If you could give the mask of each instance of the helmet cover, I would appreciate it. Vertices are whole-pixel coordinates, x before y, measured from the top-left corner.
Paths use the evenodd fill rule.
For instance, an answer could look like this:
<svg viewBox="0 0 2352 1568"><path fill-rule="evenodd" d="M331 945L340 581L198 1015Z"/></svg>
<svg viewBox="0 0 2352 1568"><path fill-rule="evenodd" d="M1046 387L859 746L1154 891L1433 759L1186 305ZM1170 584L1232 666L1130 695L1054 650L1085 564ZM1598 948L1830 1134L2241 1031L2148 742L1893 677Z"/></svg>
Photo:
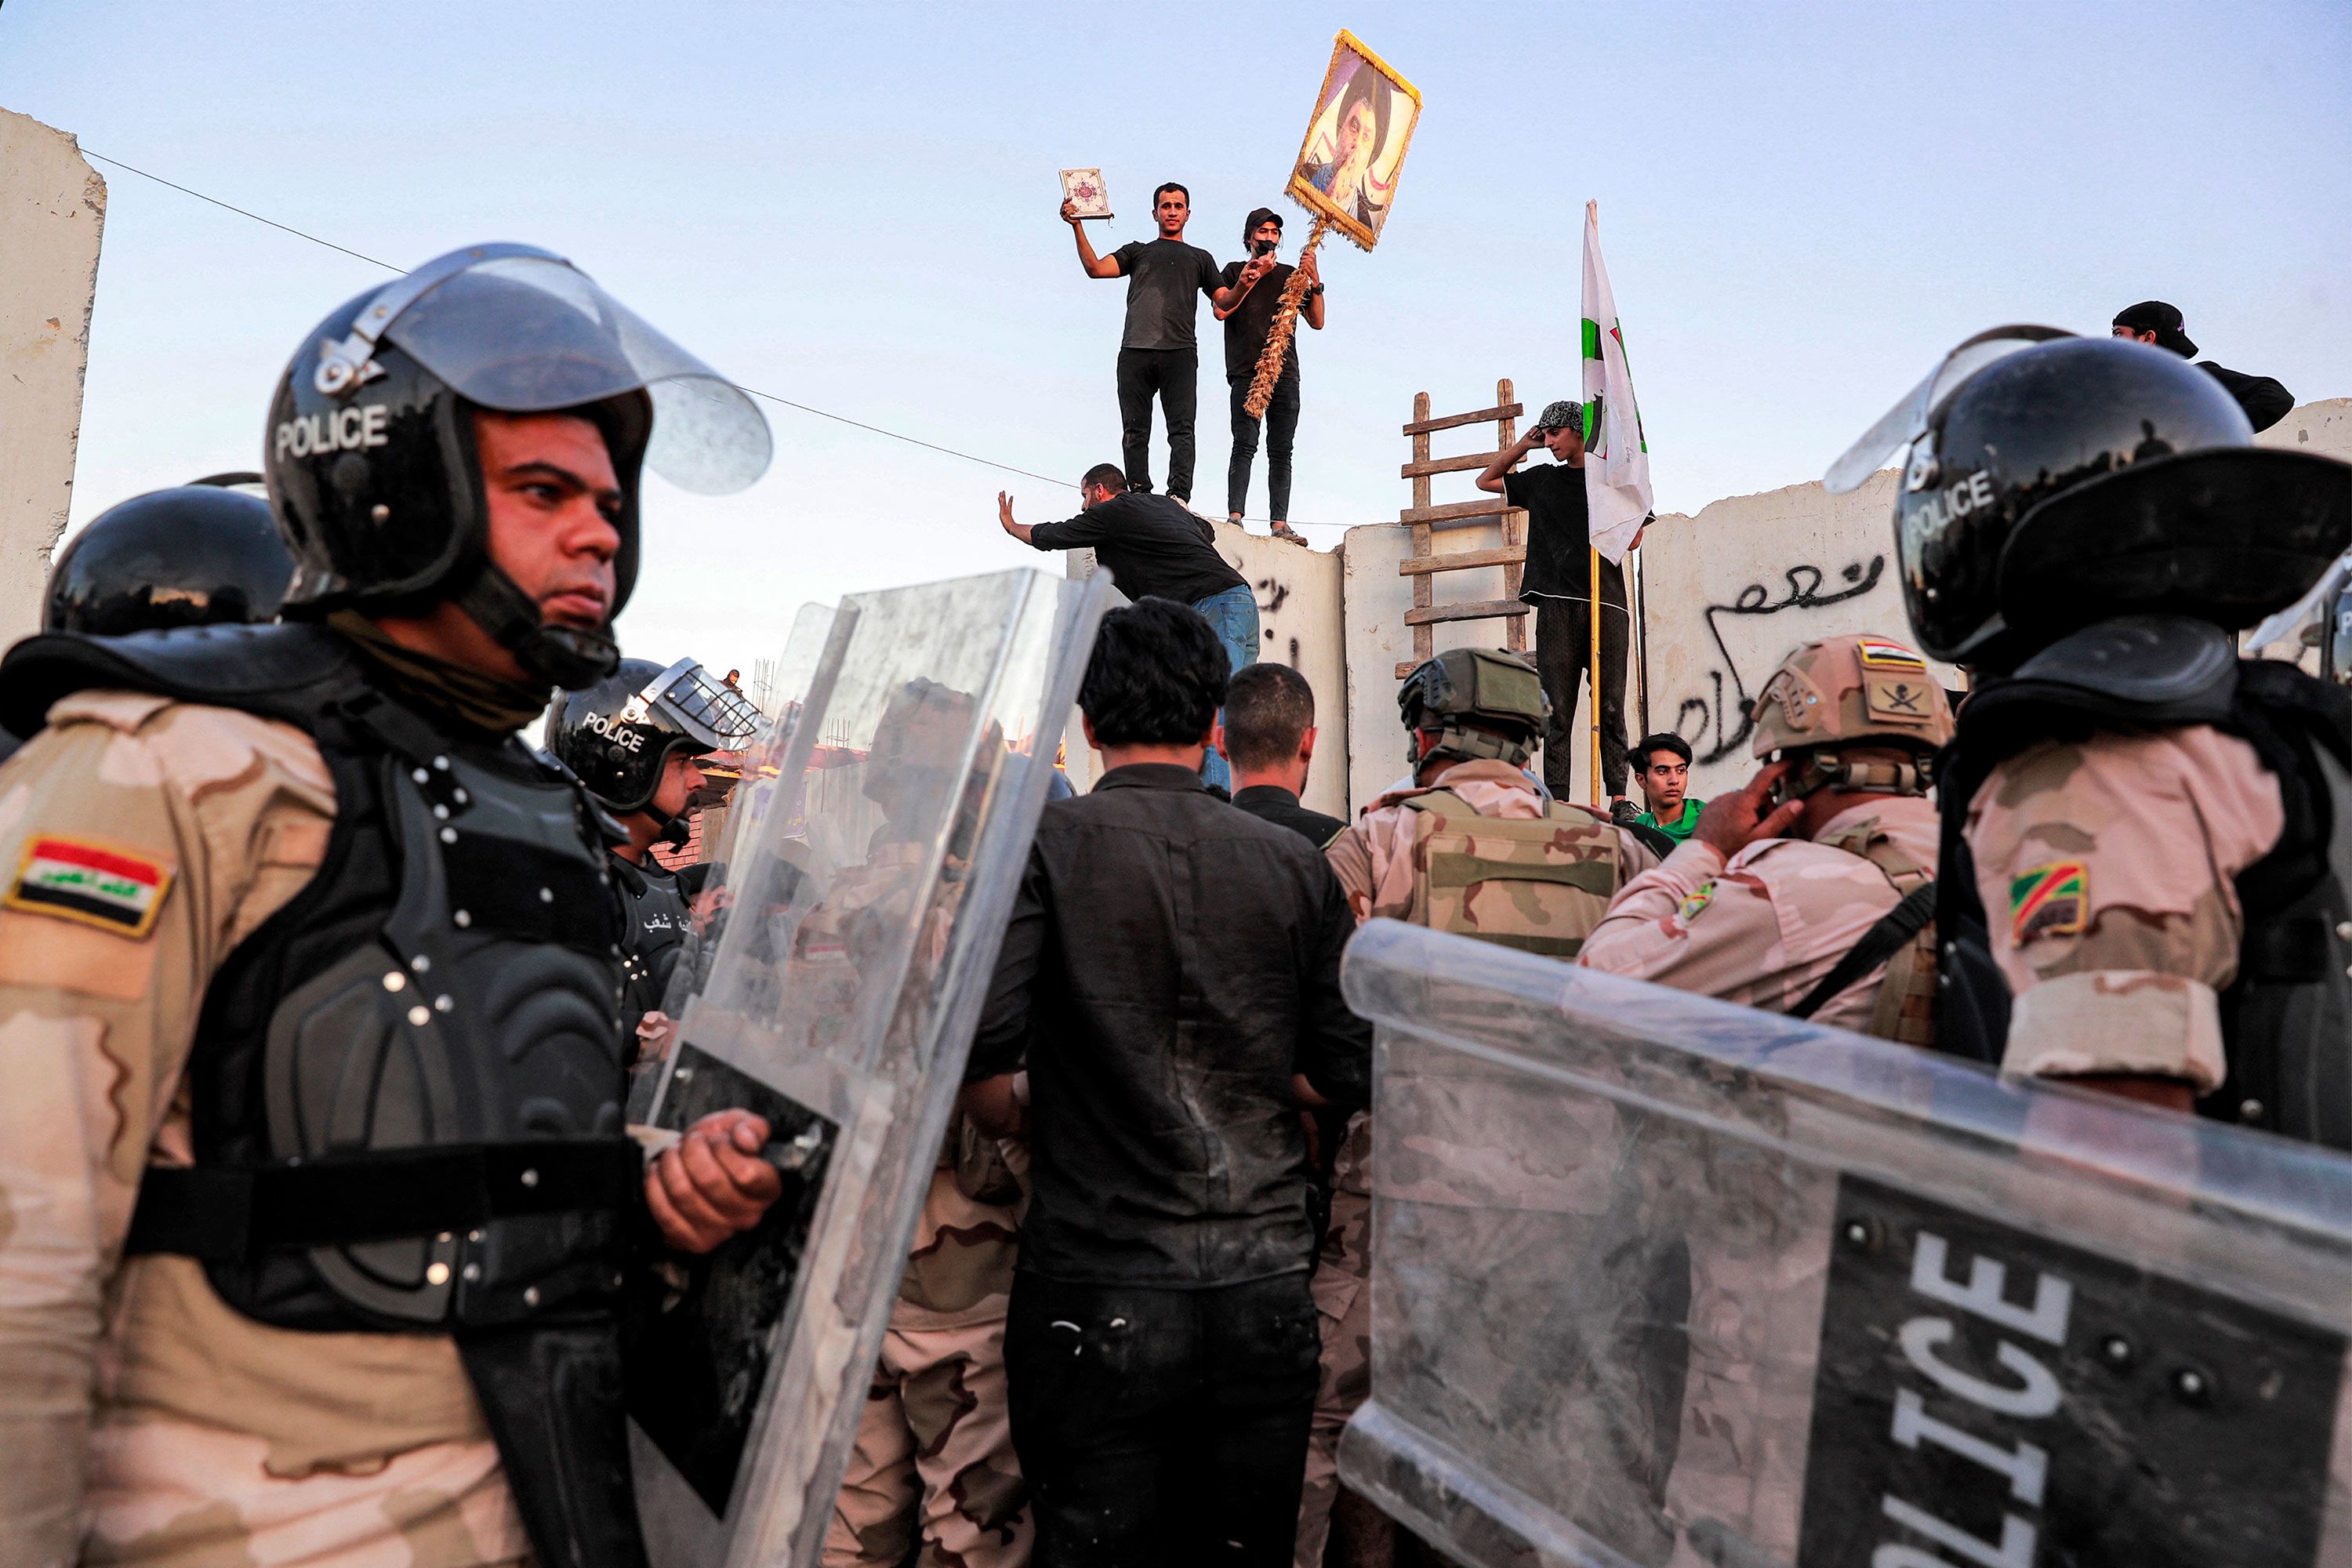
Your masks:
<svg viewBox="0 0 2352 1568"><path fill-rule="evenodd" d="M1401 685L1398 697L1401 716L1409 733L1435 729L1440 734L1422 755L1451 754L1466 760L1495 759L1523 767L1541 735L1551 707L1534 666L1522 656L1504 650L1463 647L1444 650L1415 668Z"/></svg>

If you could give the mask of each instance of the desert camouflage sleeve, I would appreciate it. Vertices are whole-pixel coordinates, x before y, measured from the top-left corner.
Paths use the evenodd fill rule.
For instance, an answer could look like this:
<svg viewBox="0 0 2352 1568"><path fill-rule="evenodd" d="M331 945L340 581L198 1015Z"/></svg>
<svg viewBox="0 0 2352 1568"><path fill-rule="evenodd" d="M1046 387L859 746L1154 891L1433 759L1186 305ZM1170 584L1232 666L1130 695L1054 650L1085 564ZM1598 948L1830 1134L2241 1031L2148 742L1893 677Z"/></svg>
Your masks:
<svg viewBox="0 0 2352 1568"><path fill-rule="evenodd" d="M2217 994L2234 980L2243 921L2232 879L2275 844L2284 825L2277 784L2246 742L2203 726L2147 736L2099 735L2082 744L2043 743L1996 768L1973 799L1966 831L1996 959L2015 999L2003 1069L2031 1075L2133 1074L2188 1079L2201 1094L2218 1086L2225 1071Z"/></svg>
<svg viewBox="0 0 2352 1568"><path fill-rule="evenodd" d="M1751 1001L1749 982L1776 968L1783 941L1771 900L1756 879L1727 877L1725 858L1712 847L1695 838L1679 845L1664 861L1623 884L1577 956L1580 965L1731 1000Z"/></svg>
<svg viewBox="0 0 2352 1568"><path fill-rule="evenodd" d="M331 785L314 746L291 728L216 710L118 692L87 694L59 702L47 727L0 771L0 869L8 879L0 910L0 1054L8 1084L0 1102L0 1565L75 1562L81 1550L96 1356L110 1278L116 1268L142 1170L175 1092L205 982L222 956L308 880L320 860L333 808Z"/></svg>

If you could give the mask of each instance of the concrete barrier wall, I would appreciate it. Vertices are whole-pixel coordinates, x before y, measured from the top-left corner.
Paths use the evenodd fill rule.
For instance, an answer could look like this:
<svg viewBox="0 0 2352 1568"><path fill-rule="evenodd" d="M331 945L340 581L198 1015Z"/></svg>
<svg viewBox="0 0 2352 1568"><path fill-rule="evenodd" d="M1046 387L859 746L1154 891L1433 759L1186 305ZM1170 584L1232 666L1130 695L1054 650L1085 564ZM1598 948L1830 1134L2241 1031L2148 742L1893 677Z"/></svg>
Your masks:
<svg viewBox="0 0 2352 1568"><path fill-rule="evenodd" d="M1218 551L1250 583L1259 608L1261 633L1260 659L1286 663L1305 676L1316 696L1318 734L1316 756L1303 804L1335 816L1348 816L1350 705L1342 637L1341 554L1305 548L1219 521L1214 524ZM1083 792L1100 773L1100 757L1088 752L1075 713L1066 733L1068 772L1074 784ZM1095 568L1092 551L1069 552L1068 572L1081 577Z"/></svg>
<svg viewBox="0 0 2352 1568"><path fill-rule="evenodd" d="M0 648L37 630L51 551L66 526L74 469L90 320L106 204L105 184L80 155L72 138L23 115L0 109Z"/></svg>
<svg viewBox="0 0 2352 1568"><path fill-rule="evenodd" d="M1866 631L1912 639L1898 585L1891 525L1895 475L1889 469L1847 496L1829 496L1816 481L1714 502L1695 515L1663 514L1648 531L1639 552L1648 661L1646 700L1649 729L1674 731L1691 742L1696 756L1693 793L1703 797L1737 786L1753 773L1748 711L1759 689L1787 653L1807 639ZM1350 530L1343 545L1348 679L1354 750L1350 771L1354 804L1360 807L1403 772L1402 737L1394 715L1394 663L1409 656L1410 583L1394 573L1410 546L1406 528L1388 523ZM2257 440L2265 446L2312 451L2352 461L2352 398L2301 405ZM1467 573L1439 579L1444 601L1500 596L1499 573ZM1436 647L1501 644L1501 622L1440 626ZM1643 723L1643 685L1637 668L1627 699L1628 723L1636 739ZM1591 799L1585 750L1579 748L1576 799ZM1441 549L1476 547L1457 535L1441 537ZM1937 665L1938 678L1956 686L1957 671Z"/></svg>

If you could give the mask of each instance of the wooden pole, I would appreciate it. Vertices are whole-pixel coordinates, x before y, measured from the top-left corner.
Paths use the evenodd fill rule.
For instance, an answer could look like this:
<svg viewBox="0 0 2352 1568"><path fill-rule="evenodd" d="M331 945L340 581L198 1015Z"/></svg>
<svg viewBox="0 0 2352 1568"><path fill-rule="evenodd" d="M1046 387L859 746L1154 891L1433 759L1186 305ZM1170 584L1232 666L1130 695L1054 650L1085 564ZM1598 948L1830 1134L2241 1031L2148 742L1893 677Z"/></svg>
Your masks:
<svg viewBox="0 0 2352 1568"><path fill-rule="evenodd" d="M1601 587L1601 559L1596 549L1589 549L1591 597L1589 620L1590 637L1590 659L1588 676L1591 701L1591 787L1595 807L1607 809L1601 768L1601 616L1602 607Z"/></svg>
<svg viewBox="0 0 2352 1568"><path fill-rule="evenodd" d="M1326 218L1318 214L1296 267L1282 293L1245 404L1245 411L1254 419L1263 419L1295 334L1297 318L1308 284L1307 262L1314 256L1326 232Z"/></svg>

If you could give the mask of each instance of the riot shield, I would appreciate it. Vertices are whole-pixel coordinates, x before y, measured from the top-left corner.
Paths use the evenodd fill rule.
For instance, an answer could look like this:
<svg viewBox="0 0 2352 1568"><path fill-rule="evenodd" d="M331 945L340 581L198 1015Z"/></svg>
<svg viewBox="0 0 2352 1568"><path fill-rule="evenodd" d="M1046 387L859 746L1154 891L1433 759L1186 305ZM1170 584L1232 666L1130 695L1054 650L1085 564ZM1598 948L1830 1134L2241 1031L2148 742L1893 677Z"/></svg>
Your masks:
<svg viewBox="0 0 2352 1568"><path fill-rule="evenodd" d="M1339 1449L1346 1481L1465 1563L1698 1568L2020 1568L2060 1564L2251 1568L2352 1561L2342 1368L2352 1316L2352 1160L2314 1147L2060 1087L2008 1081L1953 1058L1380 921L1356 937L1344 971L1347 997L1378 1029L1373 1150L1371 1391Z"/></svg>
<svg viewBox="0 0 2352 1568"><path fill-rule="evenodd" d="M746 1106L766 1117L786 1193L761 1226L702 1258L665 1267L664 1290L640 1314L627 1353L633 1456L648 1549L655 1565L814 1564L1043 799L1056 745L1108 591L1027 570L845 598L776 760L775 797L747 815L730 852L730 904L701 991L689 999L638 1135L656 1143L717 1110Z"/></svg>

